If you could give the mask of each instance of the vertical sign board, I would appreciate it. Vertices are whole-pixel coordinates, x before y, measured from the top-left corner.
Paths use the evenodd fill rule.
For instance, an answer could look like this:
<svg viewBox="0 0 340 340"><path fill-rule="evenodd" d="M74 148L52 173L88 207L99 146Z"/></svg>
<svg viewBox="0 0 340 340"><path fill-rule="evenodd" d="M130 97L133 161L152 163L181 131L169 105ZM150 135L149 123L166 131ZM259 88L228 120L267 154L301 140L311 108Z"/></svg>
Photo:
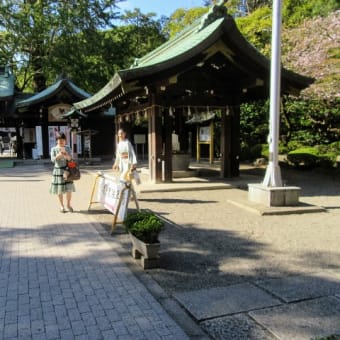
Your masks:
<svg viewBox="0 0 340 340"><path fill-rule="evenodd" d="M36 126L35 129L36 129L35 134L36 132L36 148L39 159L43 154L43 148L42 131L42 127L40 126Z"/></svg>
<svg viewBox="0 0 340 340"><path fill-rule="evenodd" d="M210 126L204 126L199 128L199 141L202 142L210 143L211 139L210 130Z"/></svg>
<svg viewBox="0 0 340 340"><path fill-rule="evenodd" d="M129 199L130 189L126 187L125 182L117 182L115 178L111 178L107 176L101 176L98 183L97 190L97 201L103 204L104 207L109 210L112 214L117 215L117 221L123 222L126 216Z"/></svg>
<svg viewBox="0 0 340 340"><path fill-rule="evenodd" d="M198 136L197 141L197 161L200 161L201 145L205 144L209 145L209 163L212 164L214 159L213 154L213 123L212 120L209 126L205 126L197 127L197 132Z"/></svg>

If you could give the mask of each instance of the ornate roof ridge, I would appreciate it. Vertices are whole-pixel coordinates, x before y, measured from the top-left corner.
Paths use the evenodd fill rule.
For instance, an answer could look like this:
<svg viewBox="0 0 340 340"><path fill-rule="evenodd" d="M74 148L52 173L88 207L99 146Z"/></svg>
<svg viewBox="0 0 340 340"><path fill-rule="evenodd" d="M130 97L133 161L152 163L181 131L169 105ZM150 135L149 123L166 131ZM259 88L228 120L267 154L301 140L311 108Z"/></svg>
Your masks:
<svg viewBox="0 0 340 340"><path fill-rule="evenodd" d="M199 31L203 29L210 24L218 19L228 16L228 12L226 7L224 5L229 1L227 0L219 0L216 5L212 6L208 12L201 18L201 22L199 27Z"/></svg>
<svg viewBox="0 0 340 340"><path fill-rule="evenodd" d="M198 32L202 30L218 19L228 16L227 9L224 5L229 0L220 0L217 4L211 7L209 11L200 18L196 19L192 24L185 28L181 31L174 37L170 39L149 53L144 56L140 58L136 58L130 67L132 69L138 67L146 62L150 59L153 59L156 55L160 54L169 47L172 47L179 43L195 32Z"/></svg>

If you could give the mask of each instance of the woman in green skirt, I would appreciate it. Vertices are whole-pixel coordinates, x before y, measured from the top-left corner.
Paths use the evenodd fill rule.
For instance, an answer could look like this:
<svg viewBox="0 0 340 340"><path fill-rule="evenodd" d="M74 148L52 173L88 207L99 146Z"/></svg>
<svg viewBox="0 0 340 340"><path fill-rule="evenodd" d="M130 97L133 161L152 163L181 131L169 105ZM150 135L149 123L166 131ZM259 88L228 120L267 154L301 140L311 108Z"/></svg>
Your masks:
<svg viewBox="0 0 340 340"><path fill-rule="evenodd" d="M73 209L71 205L72 192L75 192L75 187L73 182L66 182L64 179L63 174L66 167L68 161L72 159L72 152L70 147L66 145L66 137L64 133L60 133L56 139L57 145L51 149L51 160L54 164L52 175L52 182L50 188L50 193L58 195L58 199L60 204L60 212L66 212L64 205L64 194L66 195L66 199L67 209L71 212L73 212Z"/></svg>

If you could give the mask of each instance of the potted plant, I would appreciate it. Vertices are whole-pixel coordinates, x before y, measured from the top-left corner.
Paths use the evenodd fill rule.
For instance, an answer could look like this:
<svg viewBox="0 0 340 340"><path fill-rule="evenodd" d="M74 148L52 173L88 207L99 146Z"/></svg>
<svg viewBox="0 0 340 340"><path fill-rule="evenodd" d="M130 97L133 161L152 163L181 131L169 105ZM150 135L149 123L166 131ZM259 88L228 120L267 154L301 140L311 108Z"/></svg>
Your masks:
<svg viewBox="0 0 340 340"><path fill-rule="evenodd" d="M154 268L159 266L159 251L160 245L158 237L164 225L164 221L152 212L148 211L136 211L134 212L129 212L124 220L124 224L127 231L129 233L132 244L132 256L136 259L141 259L141 264L144 269Z"/></svg>

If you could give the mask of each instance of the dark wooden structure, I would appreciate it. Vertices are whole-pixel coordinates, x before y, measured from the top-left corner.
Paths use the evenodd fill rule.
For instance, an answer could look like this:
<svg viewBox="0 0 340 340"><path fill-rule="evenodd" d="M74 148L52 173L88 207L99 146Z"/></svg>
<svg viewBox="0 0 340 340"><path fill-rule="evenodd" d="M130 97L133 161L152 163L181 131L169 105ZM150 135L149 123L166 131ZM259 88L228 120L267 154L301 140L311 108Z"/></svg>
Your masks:
<svg viewBox="0 0 340 340"><path fill-rule="evenodd" d="M221 125L221 177L239 176L240 130L240 104L246 101L269 97L270 61L256 50L242 35L237 28L233 18L229 15L223 1L219 1L202 19L186 29L174 38L140 59L136 59L131 68L117 72L104 88L91 97L74 104L75 108L89 115L112 106L116 109L116 127L123 122L135 121L141 115L146 115L148 120L148 137L150 180L155 183L172 180L171 160L172 156L172 133L175 125L182 126L190 117L190 112L217 111L222 112ZM312 79L297 74L282 68L282 93L297 94L311 83ZM180 133L180 138L185 137Z"/></svg>
<svg viewBox="0 0 340 340"><path fill-rule="evenodd" d="M41 158L49 158L51 143L55 143L55 131L62 129L69 131L69 120L63 116L71 110L73 101L82 100L91 96L67 78L61 77L59 80L39 93L31 95L27 98L22 100L17 100L15 107L16 109L15 117L23 132L23 139L24 143L23 148L27 158L31 158L32 150L37 144L41 146L39 153ZM27 139L26 135L30 135L31 140ZM40 132L38 136L37 130Z"/></svg>

